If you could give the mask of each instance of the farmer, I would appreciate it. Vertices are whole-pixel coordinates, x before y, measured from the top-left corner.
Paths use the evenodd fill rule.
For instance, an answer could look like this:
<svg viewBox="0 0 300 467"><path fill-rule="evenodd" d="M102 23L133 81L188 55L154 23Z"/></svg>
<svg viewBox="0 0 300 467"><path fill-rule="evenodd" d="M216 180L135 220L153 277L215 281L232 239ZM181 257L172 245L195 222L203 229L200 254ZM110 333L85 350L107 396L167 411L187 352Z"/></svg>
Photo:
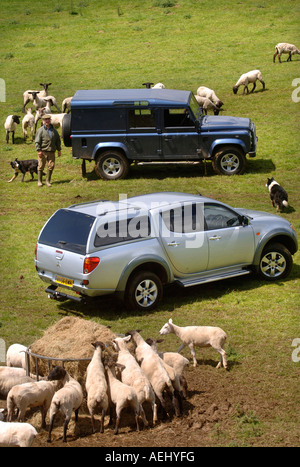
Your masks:
<svg viewBox="0 0 300 467"><path fill-rule="evenodd" d="M55 165L55 155L56 149L58 153L58 157L62 156L61 155L61 140L59 135L57 131L51 123L51 114L44 114L42 117L43 124L36 134L35 141L35 145L38 155L38 186L40 187L43 185L42 180L43 175L43 171L47 162L48 163L46 179L46 186L51 187L50 181Z"/></svg>

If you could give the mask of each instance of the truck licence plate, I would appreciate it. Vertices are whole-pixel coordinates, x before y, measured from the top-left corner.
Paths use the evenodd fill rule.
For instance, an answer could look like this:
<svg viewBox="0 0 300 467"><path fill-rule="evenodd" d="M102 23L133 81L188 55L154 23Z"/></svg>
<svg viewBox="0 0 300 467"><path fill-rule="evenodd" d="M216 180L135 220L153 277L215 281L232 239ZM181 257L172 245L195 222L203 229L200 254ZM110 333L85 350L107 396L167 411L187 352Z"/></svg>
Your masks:
<svg viewBox="0 0 300 467"><path fill-rule="evenodd" d="M73 280L60 276L56 276L56 282L60 284L68 287L72 287L73 285Z"/></svg>

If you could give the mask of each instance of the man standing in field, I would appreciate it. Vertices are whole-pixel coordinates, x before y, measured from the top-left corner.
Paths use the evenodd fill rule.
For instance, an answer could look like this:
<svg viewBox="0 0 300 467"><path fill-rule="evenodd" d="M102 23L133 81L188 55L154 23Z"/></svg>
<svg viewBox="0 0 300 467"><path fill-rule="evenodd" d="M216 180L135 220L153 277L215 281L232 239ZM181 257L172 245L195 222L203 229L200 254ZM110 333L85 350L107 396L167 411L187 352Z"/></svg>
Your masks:
<svg viewBox="0 0 300 467"><path fill-rule="evenodd" d="M43 171L47 161L48 165L46 180L46 185L51 188L51 178L55 165L55 153L57 149L59 158L61 155L61 140L59 135L57 131L51 123L51 114L46 114L42 116L43 124L36 134L35 141L35 145L38 155L38 185L40 188L43 184L42 181Z"/></svg>

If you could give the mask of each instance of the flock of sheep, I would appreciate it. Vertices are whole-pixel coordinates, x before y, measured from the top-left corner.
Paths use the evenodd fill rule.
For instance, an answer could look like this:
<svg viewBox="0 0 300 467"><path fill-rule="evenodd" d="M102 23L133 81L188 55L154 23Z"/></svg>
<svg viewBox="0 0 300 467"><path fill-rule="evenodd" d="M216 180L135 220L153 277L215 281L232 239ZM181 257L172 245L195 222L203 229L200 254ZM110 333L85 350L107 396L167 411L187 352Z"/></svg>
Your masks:
<svg viewBox="0 0 300 467"><path fill-rule="evenodd" d="M30 129L31 142L35 133L38 120L45 114L52 114L52 116L51 121L54 126L61 127L65 111L70 111L72 97L64 98L62 105L62 113L57 105L57 101L54 96L48 95L48 88L52 83L39 83L44 88L40 91L32 90L28 90L24 92L23 114L27 110L26 114L22 120L22 128L24 140L28 137L28 129ZM196 99L206 115L208 110L212 110L216 116L218 115L223 102L218 98L213 90L204 86L200 86L197 90ZM263 90L266 88L260 70L253 70L242 75L233 87L233 92L236 94L240 86L244 85L243 93L249 93L248 85L252 82L253 86L250 92L253 92L256 87L256 81L259 80L263 86ZM293 54L300 54L300 50L295 45L287 43L278 43L275 47L275 53L273 56L274 63L277 55L280 63L281 61L281 54L289 54L287 61L291 61ZM5 121L4 126L6 133L6 142L9 143L9 134L12 133L12 142L14 145L14 136L21 117L17 115L9 115ZM36 111L34 116L31 108L26 109L26 105L32 101ZM165 87L162 83L158 83L152 88L163 88ZM59 113L53 114L50 107L55 106ZM153 83L144 83L148 88Z"/></svg>
<svg viewBox="0 0 300 467"><path fill-rule="evenodd" d="M114 415L115 421L114 433L118 434L122 410L126 407L130 407L134 413L137 430L140 431L140 418L145 426L149 425L143 406L146 402L151 405L151 423L153 427L158 422L158 407L160 407L164 415L170 417L173 411L177 417L182 414L182 403L187 395L187 382L185 376L185 370L190 361L179 353L184 346L189 346L193 357L193 367L197 365L194 346L211 347L220 353L220 361L217 366L227 368L226 353L224 349L226 334L221 328L208 326L190 326L182 327L175 325L171 319L160 329L160 335L175 334L182 342L177 352L157 352L157 341L150 339L144 340L139 330L130 331L123 337L116 337L111 343L93 342L94 352L86 371L85 385L87 405L91 418L92 432L95 433L95 421L94 416L96 412L101 413L100 432L104 432L104 416L109 413L111 423ZM33 425L23 422L27 408L40 407L42 416L42 428L46 428L46 416L49 409L49 419L48 442L51 442L51 434L56 414L60 411L64 416L63 441L67 441L67 428L74 410L76 422L78 418L78 412L84 400L84 387L61 366L57 366L49 372L48 376L37 381L32 377L26 375L25 355L26 347L14 343L7 351L6 362L8 366L0 367L0 398L6 398L7 412L7 421L4 421L4 410L0 415L0 446L31 446L38 433ZM114 347L114 355L104 351L109 344ZM129 341L133 344L133 350L128 348ZM17 422L12 422L17 410ZM167 395L171 401L171 411L169 406Z"/></svg>

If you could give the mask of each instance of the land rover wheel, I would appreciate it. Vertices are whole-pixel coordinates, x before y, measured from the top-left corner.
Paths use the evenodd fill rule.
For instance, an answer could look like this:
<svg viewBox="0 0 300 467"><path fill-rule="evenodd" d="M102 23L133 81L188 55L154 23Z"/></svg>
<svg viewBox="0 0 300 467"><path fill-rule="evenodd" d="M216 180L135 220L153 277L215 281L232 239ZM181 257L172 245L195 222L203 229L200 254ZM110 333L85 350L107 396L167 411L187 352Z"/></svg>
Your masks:
<svg viewBox="0 0 300 467"><path fill-rule="evenodd" d="M215 172L221 175L235 175L244 173L246 166L246 158L242 151L236 147L232 147L228 146L224 148L216 153L212 161L213 165L213 168Z"/></svg>
<svg viewBox="0 0 300 467"><path fill-rule="evenodd" d="M157 307L162 298L163 292L163 288L162 283L159 277L154 273L144 271L146 272L140 272L133 276L129 281L125 294L125 303L127 308L142 311L149 311Z"/></svg>
<svg viewBox="0 0 300 467"><path fill-rule="evenodd" d="M261 278L265 280L271 281L280 280L287 276L290 272L292 267L293 261L292 256L288 249L283 245L279 243L274 243L266 247L263 251L258 268L258 273Z"/></svg>
<svg viewBox="0 0 300 467"><path fill-rule="evenodd" d="M129 167L129 163L126 157L121 153L117 151L110 150L103 153L97 158L95 168L96 174L101 178L105 180L115 180L125 178L128 173Z"/></svg>

